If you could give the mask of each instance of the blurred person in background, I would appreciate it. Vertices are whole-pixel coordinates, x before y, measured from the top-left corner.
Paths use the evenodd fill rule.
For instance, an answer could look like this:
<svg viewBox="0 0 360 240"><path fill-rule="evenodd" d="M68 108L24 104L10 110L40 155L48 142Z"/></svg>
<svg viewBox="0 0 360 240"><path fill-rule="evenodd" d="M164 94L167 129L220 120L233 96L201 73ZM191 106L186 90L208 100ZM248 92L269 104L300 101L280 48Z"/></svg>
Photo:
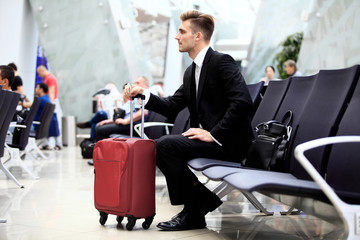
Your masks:
<svg viewBox="0 0 360 240"><path fill-rule="evenodd" d="M53 147L55 150L59 150L62 149L61 128L60 130L61 123L61 119L62 113L60 105L58 98L58 81L56 77L43 65L39 65L41 66L38 66L37 71L38 75L42 78L44 83L47 84L48 88L48 93L50 100L54 105L55 103L55 113L54 111L55 119L54 116L50 124L49 133L49 144L53 146L52 141L53 138L55 142ZM52 149L53 148L49 146L45 148L47 149L48 148Z"/></svg>
<svg viewBox="0 0 360 240"><path fill-rule="evenodd" d="M0 85L1 85L3 90L13 91L11 89L11 87L13 83L15 74L12 68L8 66L4 65L0 65Z"/></svg>
<svg viewBox="0 0 360 240"><path fill-rule="evenodd" d="M298 71L296 63L294 60L288 59L290 60L285 61L285 71L286 73L289 77L294 76L302 76L302 73L299 71Z"/></svg>
<svg viewBox="0 0 360 240"><path fill-rule="evenodd" d="M260 80L264 81L264 86L267 86L270 80L279 80L275 78L275 68L272 66L270 65L265 68L266 77L265 77Z"/></svg>

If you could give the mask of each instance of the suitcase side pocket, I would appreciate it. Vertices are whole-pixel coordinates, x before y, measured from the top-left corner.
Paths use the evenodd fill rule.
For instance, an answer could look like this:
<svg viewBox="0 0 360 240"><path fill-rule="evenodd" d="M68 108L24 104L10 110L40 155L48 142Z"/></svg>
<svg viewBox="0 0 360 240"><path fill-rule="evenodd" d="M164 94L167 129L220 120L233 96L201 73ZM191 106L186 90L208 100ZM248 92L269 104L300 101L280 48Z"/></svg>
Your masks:
<svg viewBox="0 0 360 240"><path fill-rule="evenodd" d="M119 212L125 212L126 210L121 203L120 196L121 188L124 172L128 165L127 161L128 155L128 147L126 143L116 142L115 144L103 143L102 144L100 140L96 145L94 149L94 155L95 179L94 189L95 203L95 207L99 210L109 210Z"/></svg>

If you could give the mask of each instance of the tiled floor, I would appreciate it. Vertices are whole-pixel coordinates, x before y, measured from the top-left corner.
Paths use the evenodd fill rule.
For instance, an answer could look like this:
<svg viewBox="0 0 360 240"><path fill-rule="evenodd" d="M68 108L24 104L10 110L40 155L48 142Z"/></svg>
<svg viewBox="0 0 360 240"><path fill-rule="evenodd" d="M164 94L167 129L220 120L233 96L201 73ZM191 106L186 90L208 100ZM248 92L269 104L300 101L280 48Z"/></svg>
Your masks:
<svg viewBox="0 0 360 240"><path fill-rule="evenodd" d="M64 239L85 239L89 240L96 239L129 239L133 240L140 239L155 240L168 239L204 239L208 240L217 239L341 239L344 234L343 228L304 214L288 216L282 216L278 214L271 216L265 216L257 212L252 205L237 192L232 192L220 208L206 216L207 228L199 230L172 232L165 232L155 228L158 222L168 220L182 209L178 206L170 206L164 179L161 175L157 176L157 214L149 230L143 230L141 226L142 220L138 221L132 232L125 229L126 220L121 224L117 224L115 216L110 216L104 227L99 224L99 215L93 204L93 168L87 164L87 160L81 158L79 147L69 147L59 151L51 151L45 152L50 160L39 160L36 164L29 160L24 161L36 173L40 176L40 180L31 179L17 168L13 168L13 172L17 175L20 182L26 186L22 189L19 188L0 171L0 218L6 218L8 223L0 223L0 240L34 239L38 240L49 239L53 240ZM269 209L278 210L287 208L261 195L257 195L262 203ZM215 183L211 182L208 187L213 187Z"/></svg>

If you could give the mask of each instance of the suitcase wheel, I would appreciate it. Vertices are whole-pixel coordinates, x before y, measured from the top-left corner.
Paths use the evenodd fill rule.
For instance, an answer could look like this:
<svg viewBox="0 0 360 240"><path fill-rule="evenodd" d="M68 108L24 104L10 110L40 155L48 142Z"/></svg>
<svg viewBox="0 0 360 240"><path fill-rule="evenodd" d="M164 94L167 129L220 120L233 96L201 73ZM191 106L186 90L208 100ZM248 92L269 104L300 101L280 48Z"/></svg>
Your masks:
<svg viewBox="0 0 360 240"><path fill-rule="evenodd" d="M100 211L99 214L100 212L100 217L99 221L101 225L104 225L106 223L108 216L108 214L104 212Z"/></svg>
<svg viewBox="0 0 360 240"><path fill-rule="evenodd" d="M120 224L122 221L124 217L122 216L117 216L116 219L116 221Z"/></svg>
<svg viewBox="0 0 360 240"><path fill-rule="evenodd" d="M148 229L153 221L154 217L155 216L151 216L146 218L145 219L145 220L142 224L143 229Z"/></svg>
<svg viewBox="0 0 360 240"><path fill-rule="evenodd" d="M130 231L132 230L136 223L136 219L137 220L134 216L130 215L127 216L128 220L128 223L126 225L126 229Z"/></svg>

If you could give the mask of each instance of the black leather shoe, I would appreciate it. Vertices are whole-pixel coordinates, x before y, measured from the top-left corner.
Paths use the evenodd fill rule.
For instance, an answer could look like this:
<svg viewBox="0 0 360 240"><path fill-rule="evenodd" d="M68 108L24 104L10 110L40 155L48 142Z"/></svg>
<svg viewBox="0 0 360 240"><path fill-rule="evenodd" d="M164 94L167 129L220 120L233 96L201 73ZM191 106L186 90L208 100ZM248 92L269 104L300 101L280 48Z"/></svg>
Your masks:
<svg viewBox="0 0 360 240"><path fill-rule="evenodd" d="M89 128L91 128L91 126L90 122L80 122L76 124L76 126L82 129Z"/></svg>
<svg viewBox="0 0 360 240"><path fill-rule="evenodd" d="M205 228L206 227L205 216L200 213L192 213L185 210L182 211L170 220L166 222L161 222L156 226L159 228L163 230L170 231L177 231L188 230Z"/></svg>

